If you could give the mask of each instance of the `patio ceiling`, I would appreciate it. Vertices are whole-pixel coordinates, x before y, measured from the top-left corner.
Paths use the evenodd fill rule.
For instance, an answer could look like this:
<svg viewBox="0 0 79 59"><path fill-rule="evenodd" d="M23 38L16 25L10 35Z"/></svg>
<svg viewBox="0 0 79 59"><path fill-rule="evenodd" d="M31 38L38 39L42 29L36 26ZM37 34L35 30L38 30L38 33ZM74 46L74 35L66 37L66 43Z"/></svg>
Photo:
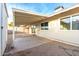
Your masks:
<svg viewBox="0 0 79 59"><path fill-rule="evenodd" d="M21 10L17 9L13 9L13 14L15 22L16 27L18 25L29 25L39 21L44 19L48 17L44 16L42 16L28 11Z"/></svg>

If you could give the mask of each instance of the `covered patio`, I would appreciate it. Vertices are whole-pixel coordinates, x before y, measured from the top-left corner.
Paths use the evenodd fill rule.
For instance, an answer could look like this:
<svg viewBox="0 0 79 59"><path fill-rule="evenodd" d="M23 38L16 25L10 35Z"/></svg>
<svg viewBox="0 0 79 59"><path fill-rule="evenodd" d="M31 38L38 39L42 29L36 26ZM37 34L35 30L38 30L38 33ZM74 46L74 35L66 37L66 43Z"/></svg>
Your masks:
<svg viewBox="0 0 79 59"><path fill-rule="evenodd" d="M44 20L48 21L47 17L48 19L48 17L35 14L31 12L27 11L20 10L16 9L13 9L14 20L14 24L13 37L13 42L14 48L9 51L4 53L4 55L8 56L6 55L13 56L78 56L79 54L79 47L77 47L63 43L57 41L53 41L53 40L57 40L53 38L52 40L45 38L35 35L31 35L34 34L37 32L35 28L35 32L32 32L32 27L37 26L35 25L39 22L46 21ZM55 19L60 17L63 15L66 16L66 15L63 11L63 13L54 14L54 16L50 17L49 17L51 21L53 17L54 20ZM15 31L15 26L19 27L17 26L23 26L22 32L19 32ZM72 12L72 11L70 10L65 13L69 13L71 11L71 15L72 14L76 12L77 14L77 11ZM78 10L79 10L79 8L75 9ZM25 30L25 29L27 29L26 33ZM61 16L59 16L60 14Z"/></svg>

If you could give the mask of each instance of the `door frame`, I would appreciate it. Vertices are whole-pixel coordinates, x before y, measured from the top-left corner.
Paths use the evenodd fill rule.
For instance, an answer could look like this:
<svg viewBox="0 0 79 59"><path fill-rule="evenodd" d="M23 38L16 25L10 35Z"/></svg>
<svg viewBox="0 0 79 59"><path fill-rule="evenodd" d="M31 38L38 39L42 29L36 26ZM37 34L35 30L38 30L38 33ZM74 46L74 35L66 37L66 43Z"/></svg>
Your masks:
<svg viewBox="0 0 79 59"><path fill-rule="evenodd" d="M1 54L1 16L0 18L0 56ZM1 2L0 4L0 17L1 15Z"/></svg>
<svg viewBox="0 0 79 59"><path fill-rule="evenodd" d="M0 55L2 55L2 3L0 3L0 17L1 15L0 20Z"/></svg>

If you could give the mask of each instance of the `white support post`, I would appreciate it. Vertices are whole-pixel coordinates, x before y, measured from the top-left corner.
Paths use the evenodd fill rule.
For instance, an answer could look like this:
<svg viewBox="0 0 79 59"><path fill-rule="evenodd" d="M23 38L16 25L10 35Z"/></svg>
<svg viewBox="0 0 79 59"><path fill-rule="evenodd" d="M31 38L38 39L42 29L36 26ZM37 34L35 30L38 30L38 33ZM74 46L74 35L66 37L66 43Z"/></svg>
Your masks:
<svg viewBox="0 0 79 59"><path fill-rule="evenodd" d="M72 16L70 16L70 30L72 30Z"/></svg>
<svg viewBox="0 0 79 59"><path fill-rule="evenodd" d="M15 23L13 21L13 42L15 38Z"/></svg>
<svg viewBox="0 0 79 59"><path fill-rule="evenodd" d="M14 47L14 43L15 37L15 18L13 14L13 43L12 47Z"/></svg>
<svg viewBox="0 0 79 59"><path fill-rule="evenodd" d="M59 17L58 22L59 20L59 26L57 27L59 27L58 31L61 31L61 19Z"/></svg>

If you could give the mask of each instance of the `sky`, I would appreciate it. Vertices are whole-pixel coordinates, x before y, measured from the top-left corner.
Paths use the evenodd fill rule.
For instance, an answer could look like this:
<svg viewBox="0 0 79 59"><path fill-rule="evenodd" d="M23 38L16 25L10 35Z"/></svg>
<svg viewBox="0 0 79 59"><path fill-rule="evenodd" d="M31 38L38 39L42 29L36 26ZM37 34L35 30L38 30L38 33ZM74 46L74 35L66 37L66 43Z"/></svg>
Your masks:
<svg viewBox="0 0 79 59"><path fill-rule="evenodd" d="M50 15L54 13L56 7L61 6L63 6L65 9L70 7L76 4L74 3L7 3L7 7L9 16L9 21L12 20L12 8L15 8L23 10L28 10L41 15Z"/></svg>

